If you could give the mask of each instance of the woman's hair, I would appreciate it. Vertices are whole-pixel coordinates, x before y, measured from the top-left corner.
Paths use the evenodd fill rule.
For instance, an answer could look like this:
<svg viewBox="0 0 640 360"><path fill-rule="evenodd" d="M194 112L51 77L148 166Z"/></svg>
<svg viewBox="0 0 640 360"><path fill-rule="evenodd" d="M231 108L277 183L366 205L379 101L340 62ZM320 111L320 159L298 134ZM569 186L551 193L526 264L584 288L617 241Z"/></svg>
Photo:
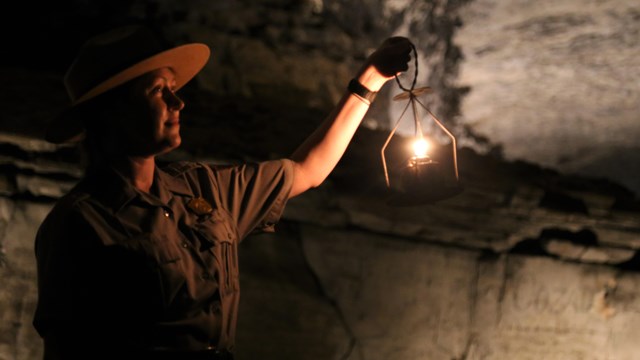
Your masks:
<svg viewBox="0 0 640 360"><path fill-rule="evenodd" d="M122 150L119 145L118 129L114 120L117 116L124 116L125 107L127 103L129 93L130 83L126 83L83 103L78 105L73 116L79 116L84 128L84 138L80 144L81 154L81 161L87 174L108 165L111 159L119 154Z"/></svg>

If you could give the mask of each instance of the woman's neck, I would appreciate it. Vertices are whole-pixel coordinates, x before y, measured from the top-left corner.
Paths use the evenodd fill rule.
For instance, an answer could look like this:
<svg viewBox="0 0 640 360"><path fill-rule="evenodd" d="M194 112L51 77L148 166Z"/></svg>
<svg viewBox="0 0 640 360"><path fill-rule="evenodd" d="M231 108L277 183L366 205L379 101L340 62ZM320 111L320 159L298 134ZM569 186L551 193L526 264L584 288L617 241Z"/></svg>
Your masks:
<svg viewBox="0 0 640 360"><path fill-rule="evenodd" d="M126 179L130 181L132 185L141 191L149 193L154 179L155 163L155 159L154 155L149 157L128 157L115 162L112 164Z"/></svg>

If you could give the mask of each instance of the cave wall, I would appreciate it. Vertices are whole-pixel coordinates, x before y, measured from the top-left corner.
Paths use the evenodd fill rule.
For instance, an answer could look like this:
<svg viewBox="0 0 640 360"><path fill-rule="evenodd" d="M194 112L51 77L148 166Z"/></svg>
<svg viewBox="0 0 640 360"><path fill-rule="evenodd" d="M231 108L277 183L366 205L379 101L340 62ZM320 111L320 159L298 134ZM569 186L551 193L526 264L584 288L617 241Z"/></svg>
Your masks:
<svg viewBox="0 0 640 360"><path fill-rule="evenodd" d="M519 158L560 169L565 172L612 178L640 193L638 138L640 134L640 83L634 80L640 77L640 44L637 40L640 33L640 6L637 2L622 0L592 1L510 1L476 0L461 10L460 16L465 25L456 33L455 41L463 50L465 59L462 64L458 84L472 89L464 99L462 108L463 122L479 133L502 145L504 153L509 159Z"/></svg>
<svg viewBox="0 0 640 360"><path fill-rule="evenodd" d="M547 165L563 165L563 151L584 145L587 154L632 147L631 137L636 126L628 115L637 89L630 81L612 85L621 67L632 73L636 59L626 56L638 43L619 39L635 27L633 5L612 0L581 4L567 2L532 8L525 2L385 0L331 1L290 1L286 0L193 2L151 0L122 3L72 1L47 5L12 18L9 45L37 41L42 47L26 47L3 60L0 76L12 91L0 100L6 105L0 128L0 359L41 359L41 341L30 325L36 300L33 240L38 225L55 201L81 177L77 148L52 146L38 139L47 120L67 104L61 78L80 42L97 31L118 24L141 20L155 29L170 43L201 40L213 49L211 63L181 92L186 101L182 147L165 158L228 162L274 158L288 155L326 115L363 59L388 35L409 35L419 50L419 82L436 90L427 103L460 137L460 175L466 189L461 195L438 204L405 208L387 205L379 154L388 126L398 115L398 105L389 99L399 91L394 83L385 87L338 167L324 185L290 201L277 233L253 236L242 242L240 257L243 292L238 335L238 359L295 359L633 359L637 348L633 337L639 329L640 291L640 207L632 192L615 182L621 178L596 179L563 172L516 160L520 157ZM588 43L579 50L616 49L615 56L602 57L565 50L563 41L576 37ZM588 92L580 93L574 77L557 76L556 71L590 74ZM580 126L554 120L569 108L580 114ZM634 172L628 153L604 162ZM553 126L566 126L563 138L551 137ZM553 90L554 98L541 90L543 85ZM21 35L27 28L36 29L34 35ZM538 116L522 116L534 107ZM597 122L604 112L612 121ZM592 100L578 102L581 93ZM624 90L624 101L614 92ZM591 64L598 59L608 65Z"/></svg>
<svg viewBox="0 0 640 360"><path fill-rule="evenodd" d="M413 207L391 207L385 202L386 192L351 181L382 175L372 169L377 160L351 152L333 177L318 188L290 201L275 234L250 235L240 246L242 295L238 335L237 359L428 359L439 358L462 359L634 359L637 349L635 335L639 329L640 292L640 204L626 201L629 193L619 185L580 178L571 178L525 163L508 163L465 150L460 156L468 166L464 168L465 191L458 196L436 204ZM0 275L3 285L0 291L0 359L40 359L43 347L31 324L37 298L33 241L37 227L57 198L79 179L79 168L59 160L67 151L27 137L1 136L3 177L0 200ZM374 140L376 134L364 132L356 138L356 145Z"/></svg>

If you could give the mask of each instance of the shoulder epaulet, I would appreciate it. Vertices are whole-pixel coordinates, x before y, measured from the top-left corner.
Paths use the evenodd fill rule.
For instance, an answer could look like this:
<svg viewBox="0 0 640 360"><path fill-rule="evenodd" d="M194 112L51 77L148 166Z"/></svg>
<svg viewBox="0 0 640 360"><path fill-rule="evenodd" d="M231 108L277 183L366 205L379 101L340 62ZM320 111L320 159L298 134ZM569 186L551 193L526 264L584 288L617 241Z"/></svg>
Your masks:
<svg viewBox="0 0 640 360"><path fill-rule="evenodd" d="M58 199L57 204L66 204L70 206L74 206L78 203L82 202L87 199L91 197L89 193L84 188L80 186L82 184L78 184L72 188L69 192Z"/></svg>
<svg viewBox="0 0 640 360"><path fill-rule="evenodd" d="M73 207L82 202L90 198L92 196L85 192L74 191L66 194L60 198L56 204L60 206L68 206Z"/></svg>
<svg viewBox="0 0 640 360"><path fill-rule="evenodd" d="M163 167L163 171L174 177L182 175L184 173L196 168L202 167L201 163L190 161L180 161L178 162L174 162Z"/></svg>
<svg viewBox="0 0 640 360"><path fill-rule="evenodd" d="M59 198L56 202L51 209L45 220L53 218L58 218L61 216L65 216L76 209L83 204L85 200L89 199L91 197L88 193L80 191L72 191Z"/></svg>

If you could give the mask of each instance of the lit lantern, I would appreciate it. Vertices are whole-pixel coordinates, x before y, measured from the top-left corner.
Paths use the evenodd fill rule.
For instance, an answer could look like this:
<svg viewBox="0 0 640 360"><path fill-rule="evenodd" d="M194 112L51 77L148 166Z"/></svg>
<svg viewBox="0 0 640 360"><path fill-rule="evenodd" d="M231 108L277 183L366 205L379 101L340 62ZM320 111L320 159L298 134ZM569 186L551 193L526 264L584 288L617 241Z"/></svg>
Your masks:
<svg viewBox="0 0 640 360"><path fill-rule="evenodd" d="M417 55L416 53L415 76L410 89L404 88L396 76L397 83L403 92L392 99L396 101L408 101L400 116L381 150L381 154L387 187L393 190L389 203L392 205L403 206L427 204L443 200L455 196L463 191L459 181L457 161L456 138L428 108L417 97L429 93L431 89L427 87L415 88L417 76ZM385 156L385 151L405 114L411 105L415 129L415 135L412 142L413 154L402 165L399 178L392 185ZM451 140L453 170L449 171L438 162L429 157L430 143L423 134L418 105L424 110L424 115L434 121Z"/></svg>

